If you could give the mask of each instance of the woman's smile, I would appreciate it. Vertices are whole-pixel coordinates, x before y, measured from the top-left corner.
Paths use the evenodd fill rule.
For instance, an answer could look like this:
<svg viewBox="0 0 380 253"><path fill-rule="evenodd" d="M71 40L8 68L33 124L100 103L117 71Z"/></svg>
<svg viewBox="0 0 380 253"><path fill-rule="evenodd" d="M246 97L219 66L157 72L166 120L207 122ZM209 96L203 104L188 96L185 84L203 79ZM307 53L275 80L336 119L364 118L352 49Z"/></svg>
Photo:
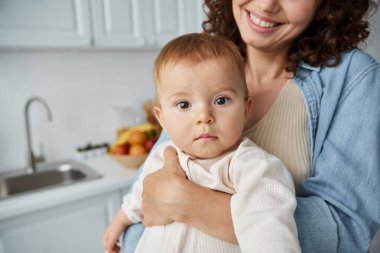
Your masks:
<svg viewBox="0 0 380 253"><path fill-rule="evenodd" d="M272 28L276 26L280 25L280 23L275 22L269 19L264 17L260 17L260 16L251 12L247 11L248 15L250 19L253 23L253 24L262 28Z"/></svg>

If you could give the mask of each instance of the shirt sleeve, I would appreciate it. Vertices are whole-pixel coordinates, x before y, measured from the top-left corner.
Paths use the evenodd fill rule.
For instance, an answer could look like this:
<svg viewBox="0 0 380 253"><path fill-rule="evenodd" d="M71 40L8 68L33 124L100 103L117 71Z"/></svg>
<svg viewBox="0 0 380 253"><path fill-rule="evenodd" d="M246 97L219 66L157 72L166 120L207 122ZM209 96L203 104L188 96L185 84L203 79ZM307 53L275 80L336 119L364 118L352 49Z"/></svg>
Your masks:
<svg viewBox="0 0 380 253"><path fill-rule="evenodd" d="M336 107L327 104L329 97L322 99L321 109L320 113L325 117L320 117L313 160L313 166L312 175L301 184L301 195L297 199L297 207L295 215L302 251L307 253L318 252L368 252L372 238L380 226L380 72L378 64L373 64L364 71L354 77L336 99Z"/></svg>
<svg viewBox="0 0 380 253"><path fill-rule="evenodd" d="M259 154L251 152L245 152L239 155L232 160L232 180L235 187L236 191L231 200L231 211L235 232L242 252L261 252L265 253L274 252L279 253L300 252L300 248L297 235L297 230L294 218L294 211L296 207L296 201L294 185L291 175L280 160L260 150Z"/></svg>

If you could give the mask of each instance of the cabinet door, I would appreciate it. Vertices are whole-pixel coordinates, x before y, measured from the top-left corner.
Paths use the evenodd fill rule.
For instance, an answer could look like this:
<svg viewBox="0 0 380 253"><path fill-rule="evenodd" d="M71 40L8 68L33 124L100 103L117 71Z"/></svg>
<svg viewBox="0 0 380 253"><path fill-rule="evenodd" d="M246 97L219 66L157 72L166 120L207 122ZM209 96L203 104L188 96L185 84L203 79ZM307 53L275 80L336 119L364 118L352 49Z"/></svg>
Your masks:
<svg viewBox="0 0 380 253"><path fill-rule="evenodd" d="M203 0L150 0L151 14L147 16L148 22L148 39L150 46L157 47L161 47L167 43L170 40L182 34L193 32L200 32L203 18L202 6Z"/></svg>
<svg viewBox="0 0 380 253"><path fill-rule="evenodd" d="M94 45L102 47L127 47L131 48L138 47L143 47L146 45L145 30L145 19L146 13L143 13L144 9L144 1L140 0L92 0L93 23L94 39Z"/></svg>
<svg viewBox="0 0 380 253"><path fill-rule="evenodd" d="M115 214L117 209L120 205L121 191L112 193L104 194L59 206L2 221L0 221L0 253L24 252L33 253L49 252L60 253L74 253L81 252L104 253L102 245L102 235L105 228Z"/></svg>
<svg viewBox="0 0 380 253"><path fill-rule="evenodd" d="M36 1L24 0L0 0L0 47L19 47L30 46L34 47L69 46L87 46L91 43L89 20L89 9L87 0L40 0Z"/></svg>

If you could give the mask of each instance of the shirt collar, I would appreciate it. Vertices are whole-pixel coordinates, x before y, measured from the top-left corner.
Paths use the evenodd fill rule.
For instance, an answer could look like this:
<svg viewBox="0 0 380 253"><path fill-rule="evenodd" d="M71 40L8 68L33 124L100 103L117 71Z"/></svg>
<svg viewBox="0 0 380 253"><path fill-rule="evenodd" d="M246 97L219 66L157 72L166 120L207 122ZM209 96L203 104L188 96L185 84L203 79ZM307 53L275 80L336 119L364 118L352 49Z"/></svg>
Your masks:
<svg viewBox="0 0 380 253"><path fill-rule="evenodd" d="M320 66L312 66L302 61L299 66L302 68L315 71L319 72L320 70Z"/></svg>

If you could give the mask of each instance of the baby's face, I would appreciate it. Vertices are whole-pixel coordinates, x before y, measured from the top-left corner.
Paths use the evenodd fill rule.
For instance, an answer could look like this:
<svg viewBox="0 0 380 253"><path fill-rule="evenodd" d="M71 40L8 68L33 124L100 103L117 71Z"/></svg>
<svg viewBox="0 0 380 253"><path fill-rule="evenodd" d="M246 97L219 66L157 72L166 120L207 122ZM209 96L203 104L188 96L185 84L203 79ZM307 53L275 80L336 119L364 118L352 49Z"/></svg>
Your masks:
<svg viewBox="0 0 380 253"><path fill-rule="evenodd" d="M249 104L245 99L245 83L239 74L237 67L223 58L210 60L194 65L188 65L179 63L174 66L164 67L160 74L160 79L157 85L157 95L159 100L160 106L155 108L156 115L162 126L168 133L171 139L181 150L190 155L199 158L211 158L219 155L234 148L241 136L243 129Z"/></svg>

